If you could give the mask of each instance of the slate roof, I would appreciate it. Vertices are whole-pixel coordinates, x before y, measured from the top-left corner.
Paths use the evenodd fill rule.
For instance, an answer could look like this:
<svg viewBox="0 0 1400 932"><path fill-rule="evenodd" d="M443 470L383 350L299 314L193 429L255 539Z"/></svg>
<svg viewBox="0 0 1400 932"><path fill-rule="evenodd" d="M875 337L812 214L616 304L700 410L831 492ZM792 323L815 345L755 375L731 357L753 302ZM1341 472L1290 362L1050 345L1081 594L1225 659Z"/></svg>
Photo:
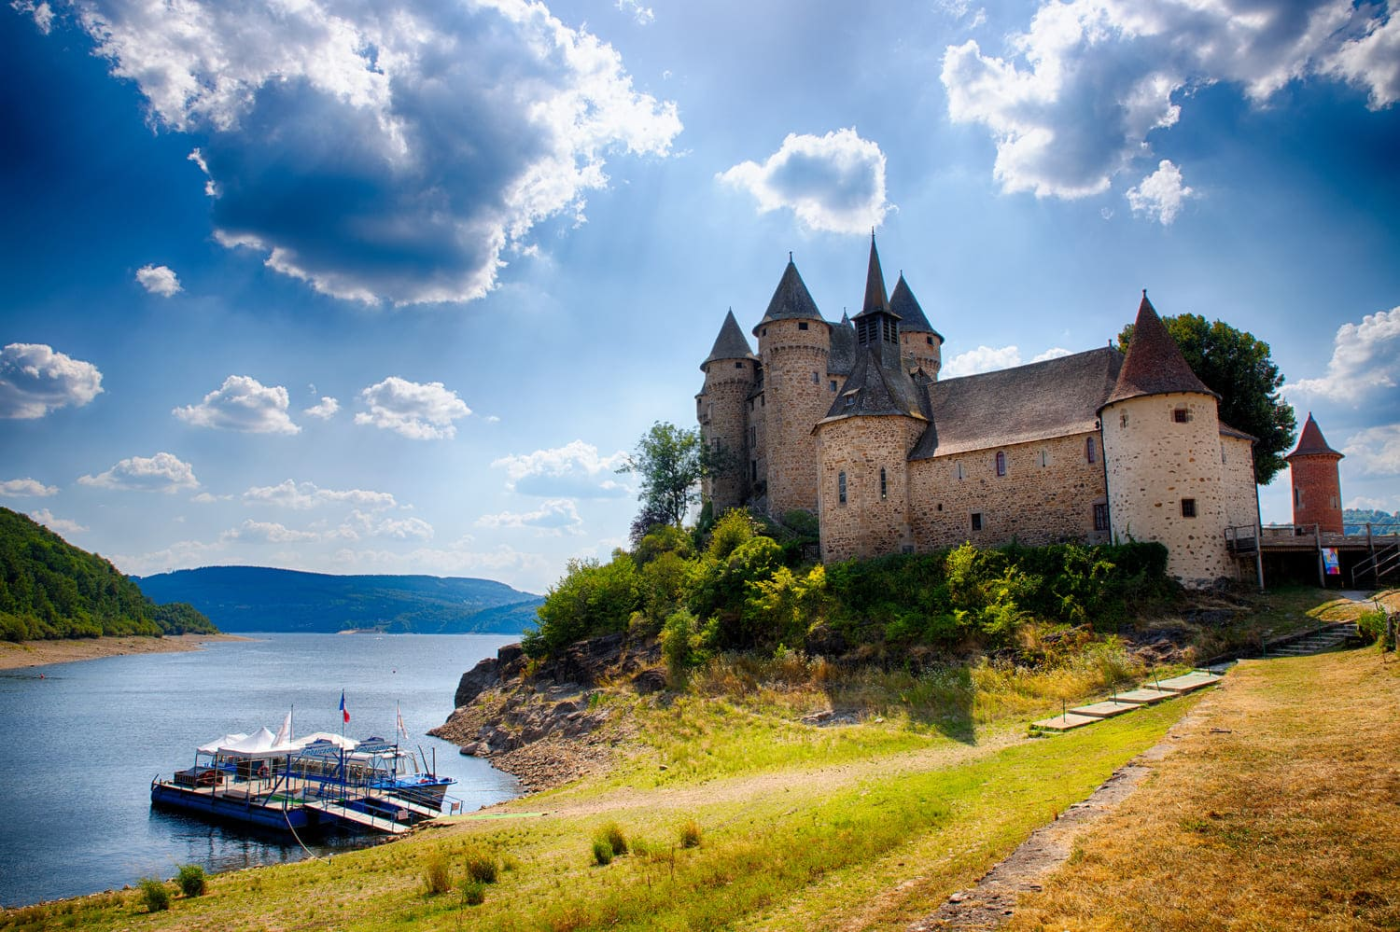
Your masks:
<svg viewBox="0 0 1400 932"><path fill-rule="evenodd" d="M1138 397L1180 392L1190 392L1215 395L1194 373L1148 299L1145 289L1134 326L1133 337L1121 369L1116 386L1103 405Z"/></svg>
<svg viewBox="0 0 1400 932"><path fill-rule="evenodd" d="M1288 461L1297 456L1325 454L1343 458L1343 454L1331 448L1326 441L1312 414L1310 413L1302 431L1296 448L1284 458Z"/></svg>
<svg viewBox="0 0 1400 932"><path fill-rule="evenodd" d="M901 273L889 300L890 309L900 320L899 329L903 332L931 334L939 340L940 344L944 342L944 338L932 327Z"/></svg>
<svg viewBox="0 0 1400 932"><path fill-rule="evenodd" d="M872 233L866 288L861 312L856 315L856 319L875 313L893 314L884 284L882 272L874 237Z"/></svg>
<svg viewBox="0 0 1400 932"><path fill-rule="evenodd" d="M853 370L857 353L857 345L856 332L848 316L843 314L842 322L831 327L829 356L828 357L828 374L844 376L849 375Z"/></svg>
<svg viewBox="0 0 1400 932"><path fill-rule="evenodd" d="M1253 435L1233 427L1223 421L1219 421L1219 431L1221 435L1244 439L1255 443L1259 438Z"/></svg>
<svg viewBox="0 0 1400 932"><path fill-rule="evenodd" d="M791 257L764 316L752 331L756 335L763 324L773 320L794 319L824 320L795 266Z"/></svg>
<svg viewBox="0 0 1400 932"><path fill-rule="evenodd" d="M1106 347L1015 368L939 381L929 387L932 421L908 458L916 460L1094 431L1098 423L1097 413L1118 382L1126 358L1114 348Z"/></svg>
<svg viewBox="0 0 1400 932"><path fill-rule="evenodd" d="M711 352L701 365L702 371L712 361L727 359L751 359L756 358L733 313L731 307L725 318Z"/></svg>
<svg viewBox="0 0 1400 932"><path fill-rule="evenodd" d="M904 371L897 344L878 343L859 347L851 374L842 387L822 423L854 416L895 415L914 417L922 420L926 418L918 391L908 373Z"/></svg>

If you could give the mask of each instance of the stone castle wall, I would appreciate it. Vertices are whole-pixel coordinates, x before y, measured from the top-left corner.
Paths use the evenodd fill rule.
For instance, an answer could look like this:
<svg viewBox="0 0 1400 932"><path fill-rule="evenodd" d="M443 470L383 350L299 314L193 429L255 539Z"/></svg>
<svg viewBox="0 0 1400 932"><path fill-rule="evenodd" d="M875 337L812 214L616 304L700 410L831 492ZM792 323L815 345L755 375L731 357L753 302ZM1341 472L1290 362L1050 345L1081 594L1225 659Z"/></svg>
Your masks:
<svg viewBox="0 0 1400 932"><path fill-rule="evenodd" d="M1222 462L1222 477L1225 493L1225 517L1229 527L1246 527L1255 526L1259 523L1258 502L1254 477L1254 465L1251 441L1221 434Z"/></svg>
<svg viewBox="0 0 1400 932"><path fill-rule="evenodd" d="M901 356L914 360L930 378L937 380L941 366L941 347L939 339L931 334L916 332L911 333L900 331Z"/></svg>
<svg viewBox="0 0 1400 932"><path fill-rule="evenodd" d="M1042 441L991 448L910 462L910 522L917 550L924 551L958 545L968 540L979 546L997 546L1015 539L1031 546L1070 540L1098 543L1110 539L1107 530L1095 530L1094 505L1106 503L1102 450L1096 433L1084 433ZM1006 475L996 475L996 453L1005 453ZM981 530L973 530L973 514L980 515ZM1089 460L1087 443L1094 443L1093 460Z"/></svg>
<svg viewBox="0 0 1400 932"><path fill-rule="evenodd" d="M909 525L908 455L927 422L896 415L846 418L821 425L817 432L817 452L819 460L819 510L823 562L872 557L901 552L914 544ZM845 477L845 501L841 502L841 478Z"/></svg>
<svg viewBox="0 0 1400 932"><path fill-rule="evenodd" d="M817 455L813 428L825 415L832 401L827 387L830 329L823 321L786 319L764 323L759 330L759 350L764 370L766 409L764 473L769 514L780 517L789 510L817 511Z"/></svg>
<svg viewBox="0 0 1400 932"><path fill-rule="evenodd" d="M1105 407L1101 413L1103 443L1105 447L1112 532L1116 538L1158 541L1169 547L1168 571L1188 586L1200 587L1237 574L1224 542L1227 504L1222 478L1221 445L1217 407L1213 396L1194 393L1173 393L1128 399ZM1176 409L1183 408L1190 418L1185 424L1175 421ZM1183 514L1183 499L1193 502L1194 517Z"/></svg>
<svg viewBox="0 0 1400 932"><path fill-rule="evenodd" d="M1340 499L1339 475L1336 456L1329 454L1304 455L1294 455L1289 461L1293 492L1293 521L1295 525L1320 525L1323 532L1343 533L1344 525Z"/></svg>
<svg viewBox="0 0 1400 932"><path fill-rule="evenodd" d="M719 475L704 480L702 492L713 504L717 513L741 505L749 496L751 455L747 425L747 398L754 382L756 362L746 359L722 359L707 363L704 388L699 398L699 414L702 441L709 446L722 448L730 462L730 468Z"/></svg>

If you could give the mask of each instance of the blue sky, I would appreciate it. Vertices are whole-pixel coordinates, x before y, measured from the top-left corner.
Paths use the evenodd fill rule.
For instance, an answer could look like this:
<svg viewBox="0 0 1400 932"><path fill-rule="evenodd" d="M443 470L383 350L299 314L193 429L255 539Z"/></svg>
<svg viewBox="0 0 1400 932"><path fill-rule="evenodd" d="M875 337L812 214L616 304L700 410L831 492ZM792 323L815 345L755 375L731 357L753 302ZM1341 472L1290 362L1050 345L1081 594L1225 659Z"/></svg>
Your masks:
<svg viewBox="0 0 1400 932"><path fill-rule="evenodd" d="M360 0L244 3L16 0L0 13L0 40L11 75L0 91L7 142L1 149L0 499L138 575L197 565L249 563L322 571L483 575L541 592L574 556L603 556L625 540L636 492L615 466L654 420L691 425L702 360L730 306L747 329L758 320L791 252L819 307L832 320L861 300L870 229L875 228L889 280L901 271L944 338L945 377L1104 345L1130 320L1144 286L1160 312L1222 319L1270 343L1301 421L1312 410L1342 460L1345 503L1400 510L1400 21L1383 5L1315 0L1082 0L979 5L971 0L875 5L594 0L397 4ZM1261 492L1265 521L1290 520L1286 473Z"/></svg>

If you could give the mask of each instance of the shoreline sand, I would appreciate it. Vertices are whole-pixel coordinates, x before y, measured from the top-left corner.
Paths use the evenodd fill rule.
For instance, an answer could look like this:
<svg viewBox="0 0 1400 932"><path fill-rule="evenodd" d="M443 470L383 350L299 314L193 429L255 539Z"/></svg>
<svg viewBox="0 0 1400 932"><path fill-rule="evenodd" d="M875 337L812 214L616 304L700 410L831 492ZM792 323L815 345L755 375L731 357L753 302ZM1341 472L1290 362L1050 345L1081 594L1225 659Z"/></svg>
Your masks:
<svg viewBox="0 0 1400 932"><path fill-rule="evenodd" d="M179 652L199 650L208 642L253 640L250 638L228 634L186 634L161 637L132 636L14 642L0 641L0 671L90 660L122 655Z"/></svg>

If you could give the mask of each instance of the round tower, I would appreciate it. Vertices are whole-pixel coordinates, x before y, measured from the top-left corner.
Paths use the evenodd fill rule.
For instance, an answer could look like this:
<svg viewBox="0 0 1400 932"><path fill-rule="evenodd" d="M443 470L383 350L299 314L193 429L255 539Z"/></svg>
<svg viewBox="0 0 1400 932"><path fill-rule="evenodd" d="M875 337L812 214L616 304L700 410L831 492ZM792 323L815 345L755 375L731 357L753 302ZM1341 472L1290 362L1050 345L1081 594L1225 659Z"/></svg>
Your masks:
<svg viewBox="0 0 1400 932"><path fill-rule="evenodd" d="M748 439L747 402L756 380L757 361L731 310L727 314L712 350L700 367L705 374L704 386L697 396L697 414L702 440L713 452L716 471L702 480L702 497L712 503L716 515L745 503L749 496L751 451Z"/></svg>
<svg viewBox="0 0 1400 932"><path fill-rule="evenodd" d="M1330 448L1310 412L1297 446L1285 459L1289 464L1293 495L1293 523L1298 526L1318 525L1322 532L1340 534L1345 533L1340 491L1339 462L1344 455Z"/></svg>
<svg viewBox="0 0 1400 932"><path fill-rule="evenodd" d="M899 279L889 299L890 310L899 318L900 349L911 369L915 367L921 368L929 378L936 381L941 367L941 347L944 341L942 336L931 326L924 312L901 272Z"/></svg>
<svg viewBox="0 0 1400 932"><path fill-rule="evenodd" d="M1099 410L1112 535L1119 541L1158 541L1169 547L1168 571L1189 588L1205 587L1235 572L1225 543L1226 511L1222 471L1217 396L1196 377L1144 293L1134 327L1133 337L1113 391Z"/></svg>
<svg viewBox="0 0 1400 932"><path fill-rule="evenodd" d="M766 495L768 513L780 519L788 510L817 511L817 476L815 442L812 431L832 401L826 384L831 327L822 317L791 259L762 319L755 328L763 374L763 386L758 398L766 423L766 472L760 475L752 494L756 499Z"/></svg>

